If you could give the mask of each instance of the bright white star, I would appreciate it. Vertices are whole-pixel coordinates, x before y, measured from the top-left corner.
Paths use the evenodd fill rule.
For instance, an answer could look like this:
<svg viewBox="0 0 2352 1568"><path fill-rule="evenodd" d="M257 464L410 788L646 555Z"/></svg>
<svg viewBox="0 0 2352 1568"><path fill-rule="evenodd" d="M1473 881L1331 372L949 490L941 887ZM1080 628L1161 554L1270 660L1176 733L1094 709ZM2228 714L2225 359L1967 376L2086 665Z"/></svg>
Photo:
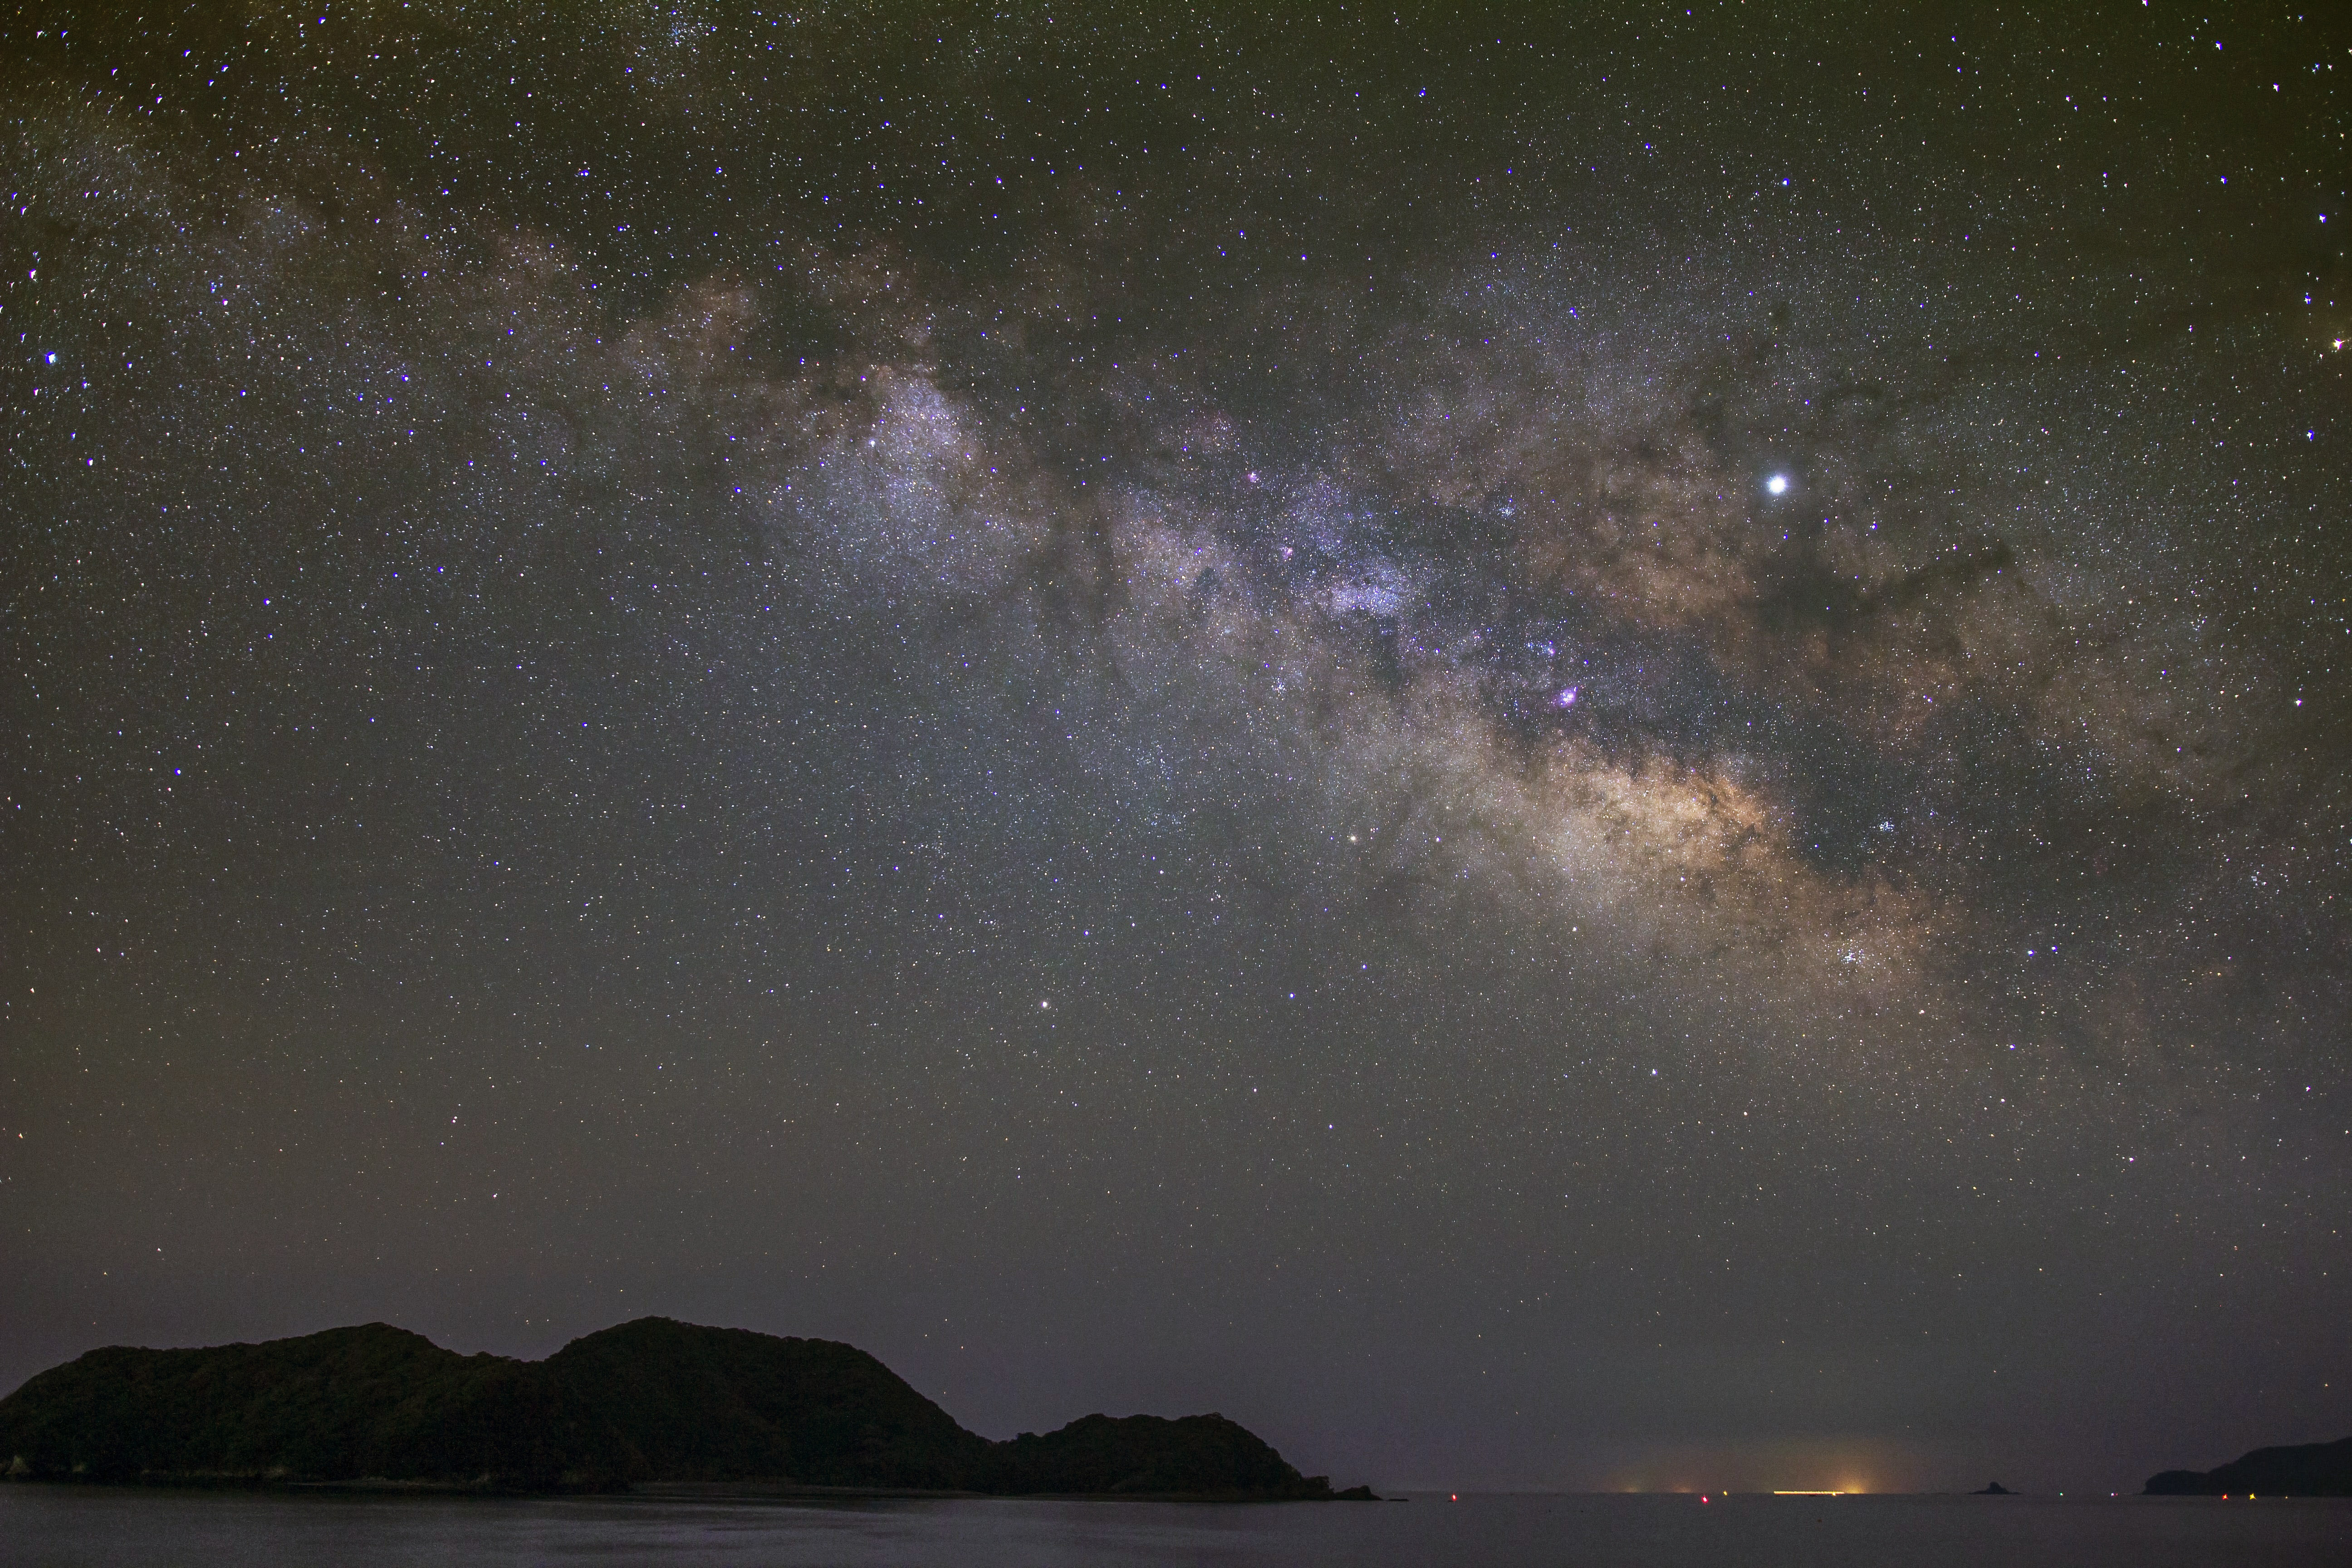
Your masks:
<svg viewBox="0 0 2352 1568"><path fill-rule="evenodd" d="M1785 474L1773 474L1767 479L1765 487L1769 494L1776 496L1784 494L1790 487L1790 481Z"/></svg>

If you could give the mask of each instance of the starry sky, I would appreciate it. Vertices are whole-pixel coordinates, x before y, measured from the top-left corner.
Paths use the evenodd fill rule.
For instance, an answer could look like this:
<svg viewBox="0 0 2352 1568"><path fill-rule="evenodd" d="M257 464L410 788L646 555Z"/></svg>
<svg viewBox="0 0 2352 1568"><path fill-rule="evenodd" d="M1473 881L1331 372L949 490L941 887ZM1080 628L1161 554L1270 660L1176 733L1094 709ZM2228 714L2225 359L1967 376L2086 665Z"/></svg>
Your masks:
<svg viewBox="0 0 2352 1568"><path fill-rule="evenodd" d="M2347 1083L2352 290L2352 39L2318 7L1583 5L1505 20L1415 9L394 1L43 4L0 15L0 1386L99 1343L219 1343L383 1318L462 1349L528 1354L644 1313L851 1340L992 1437L1109 1412L1221 1410L1341 1481L1501 1488L2136 1486L2150 1470L2352 1431L2352 1083Z"/></svg>

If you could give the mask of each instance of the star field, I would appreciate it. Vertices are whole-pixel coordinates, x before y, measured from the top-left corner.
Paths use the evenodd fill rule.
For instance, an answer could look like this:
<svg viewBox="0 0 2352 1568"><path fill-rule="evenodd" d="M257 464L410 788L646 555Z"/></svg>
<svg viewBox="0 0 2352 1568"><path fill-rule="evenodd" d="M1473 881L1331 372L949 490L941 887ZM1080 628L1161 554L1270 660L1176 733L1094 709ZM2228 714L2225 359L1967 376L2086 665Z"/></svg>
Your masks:
<svg viewBox="0 0 2352 1568"><path fill-rule="evenodd" d="M2352 1142L2345 1069L2351 747L2345 41L2314 15L2218 20L2164 3L1934 27L1738 6L1612 6L1480 29L1456 16L609 3L556 9L381 1L172 16L41 5L0 20L5 797L0 804L0 1384L101 1342L214 1343L383 1318L465 1348L531 1353L642 1312L854 1341L991 1436L1090 1410L1224 1411L1313 1471L1449 1487L2104 1487L2347 1426Z"/></svg>

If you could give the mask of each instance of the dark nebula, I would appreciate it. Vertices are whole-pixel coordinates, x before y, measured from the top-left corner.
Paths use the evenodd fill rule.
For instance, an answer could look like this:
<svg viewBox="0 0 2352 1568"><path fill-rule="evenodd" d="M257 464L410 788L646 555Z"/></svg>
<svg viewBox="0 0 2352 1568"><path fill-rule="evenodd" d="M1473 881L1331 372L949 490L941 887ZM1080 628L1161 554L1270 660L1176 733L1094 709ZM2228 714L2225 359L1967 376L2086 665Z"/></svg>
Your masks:
<svg viewBox="0 0 2352 1568"><path fill-rule="evenodd" d="M2352 499L2346 37L2317 17L2131 5L2033 11L1596 5L1507 22L1389 11L589 3L107 4L2 17L1 412L0 1385L99 1343L206 1344L386 1319L457 1347L530 1355L645 1313L854 1342L991 1436L1088 1411L1223 1412L1315 1473L1456 1487L2097 1487L2352 1428L2352 1112L2347 1110Z"/></svg>

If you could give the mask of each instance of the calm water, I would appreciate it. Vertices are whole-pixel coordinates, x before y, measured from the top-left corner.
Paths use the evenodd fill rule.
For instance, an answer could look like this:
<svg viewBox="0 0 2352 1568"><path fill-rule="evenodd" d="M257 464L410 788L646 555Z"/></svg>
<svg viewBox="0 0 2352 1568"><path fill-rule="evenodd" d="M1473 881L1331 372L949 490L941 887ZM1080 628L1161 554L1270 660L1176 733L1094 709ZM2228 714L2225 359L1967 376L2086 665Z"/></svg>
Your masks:
<svg viewBox="0 0 2352 1568"><path fill-rule="evenodd" d="M273 1568L375 1568L379 1565L725 1565L729 1568L902 1565L906 1568L1100 1568L1139 1563L1200 1563L1244 1568L1331 1564L1556 1568L1584 1564L1654 1568L1820 1568L1915 1564L1926 1568L2179 1568L2183 1565L2352 1565L2352 1501L2224 1502L2205 1500L1739 1499L1701 1506L1695 1498L1467 1496L1459 1504L1423 1496L1405 1505L1218 1506L1003 1500L889 1501L811 1506L752 1500L477 1500L120 1491L0 1484L0 1568L258 1563Z"/></svg>

